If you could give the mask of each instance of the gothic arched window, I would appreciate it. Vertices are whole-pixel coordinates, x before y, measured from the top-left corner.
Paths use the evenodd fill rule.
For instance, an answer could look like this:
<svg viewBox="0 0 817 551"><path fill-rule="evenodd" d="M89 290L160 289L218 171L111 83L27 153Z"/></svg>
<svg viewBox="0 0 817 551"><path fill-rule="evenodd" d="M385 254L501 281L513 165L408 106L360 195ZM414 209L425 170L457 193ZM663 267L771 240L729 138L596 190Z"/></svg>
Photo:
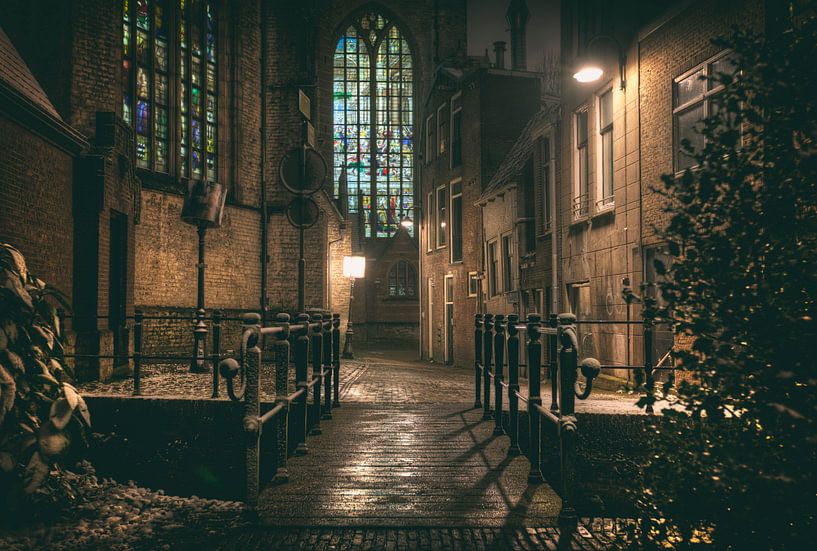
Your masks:
<svg viewBox="0 0 817 551"><path fill-rule="evenodd" d="M413 80L412 57L408 43L395 23L375 12L367 12L358 18L345 30L336 47L334 58L334 180L336 196L345 180L350 213L363 212L366 237L389 237L395 232L402 218L412 218L413 203Z"/></svg>
<svg viewBox="0 0 817 551"><path fill-rule="evenodd" d="M388 277L388 295L394 297L415 297L416 293L416 280L415 271L412 265L408 262L404 260L400 260L390 269Z"/></svg>
<svg viewBox="0 0 817 551"><path fill-rule="evenodd" d="M136 142L137 167L196 179L217 180L217 106L218 84L216 0L123 0L123 118L133 126Z"/></svg>

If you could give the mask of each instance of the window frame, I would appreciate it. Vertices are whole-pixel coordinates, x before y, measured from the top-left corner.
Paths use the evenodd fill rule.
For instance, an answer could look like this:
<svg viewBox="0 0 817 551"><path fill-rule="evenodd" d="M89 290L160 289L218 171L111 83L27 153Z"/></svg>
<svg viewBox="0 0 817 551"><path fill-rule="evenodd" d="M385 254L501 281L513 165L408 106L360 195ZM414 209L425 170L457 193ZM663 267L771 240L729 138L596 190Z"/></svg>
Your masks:
<svg viewBox="0 0 817 551"><path fill-rule="evenodd" d="M500 252L501 258L502 280L502 285L503 293L508 293L516 290L515 283L515 268L514 264L515 260L515 242L513 232L506 232L500 236L501 248Z"/></svg>
<svg viewBox="0 0 817 551"><path fill-rule="evenodd" d="M615 186L614 151L615 127L614 122L615 114L614 103L615 97L612 85L608 85L596 95L597 126L598 130L594 133L596 137L597 155L597 168L595 209L597 213L606 211L615 207L615 199L614 194ZM610 93L610 119L609 124L602 126L602 98ZM609 194L608 194L606 177L607 173L606 168L609 168ZM605 138L609 133L609 145L605 147ZM610 162L606 167L605 161ZM609 160L605 157L609 156Z"/></svg>
<svg viewBox="0 0 817 551"><path fill-rule="evenodd" d="M124 47L119 61L120 75L120 102L117 110L123 119L133 130L138 145L138 135L147 137L148 159L146 167L136 159L136 170L149 175L147 181L158 179L218 181L222 165L221 145L219 139L224 126L220 111L223 93L221 78L226 61L222 53L222 30L226 25L222 24L222 11L217 0L199 0L198 18L200 49L197 87L200 91L199 116L193 118L192 107L193 69L190 35L193 20L192 3L187 3L183 14L178 3L172 0L152 1L149 6L147 31L139 25L138 6L134 1L128 2L129 12L127 20L122 2L118 3L120 45ZM136 132L139 67L147 74L148 110L147 134ZM192 120L198 119L199 133L200 173L194 174L192 164ZM147 35L146 62L140 64L137 54L138 36L140 32ZM208 56L208 6L212 11L214 51L212 62ZM166 62L164 70L157 65L157 44L164 42ZM159 9L166 28L165 39L159 36L155 27ZM212 170L208 169L208 128L213 130ZM166 79L163 103L157 100L157 84L162 76ZM158 141L165 144L164 165L161 169L156 154ZM159 111L165 112L165 138L159 138ZM213 98L212 121L208 121L208 96ZM187 47L182 47L179 33L183 25ZM187 133L183 132L183 116L187 122ZM182 156L182 147L187 151L186 156ZM125 47L125 29L128 33ZM207 70L212 66L212 74Z"/></svg>
<svg viewBox="0 0 817 551"><path fill-rule="evenodd" d="M436 141L434 129L435 129L434 125L435 123L434 119L435 115L432 113L426 117L426 130L425 134L426 142L425 152L426 156L425 163L430 164L435 157L434 153L436 149Z"/></svg>
<svg viewBox="0 0 817 551"><path fill-rule="evenodd" d="M448 195L449 206L447 218L450 236L449 241L450 245L449 264L462 264L464 255L463 252L463 232L462 228L463 218L463 207L462 178L458 178L450 182L450 189ZM455 260L454 255L455 248L454 241L455 237L454 232L455 223L454 212L454 203L455 199L459 199L460 205L460 214L458 222L459 226L459 246L460 258Z"/></svg>
<svg viewBox="0 0 817 551"><path fill-rule="evenodd" d="M468 298L474 298L478 296L478 292L480 281L479 275L477 271L469 271L468 274L466 293ZM472 283L474 287L472 292Z"/></svg>
<svg viewBox="0 0 817 551"><path fill-rule="evenodd" d="M436 188L436 231L436 249L445 248L448 243L448 219L447 214L448 204L448 194L447 183ZM440 193L444 194L441 201Z"/></svg>
<svg viewBox="0 0 817 551"><path fill-rule="evenodd" d="M433 231L436 226L436 212L434 207L435 191L429 191L427 194L427 199L426 212L427 216L426 231L426 235L427 253L431 253L435 248L436 242L433 237Z"/></svg>
<svg viewBox="0 0 817 551"><path fill-rule="evenodd" d="M589 150L590 120L588 105L584 105L574 112L573 121L573 136L574 180L572 199L571 205L573 221L580 221L586 219L589 213L590 173ZM586 129L584 141L580 141L580 117L584 117Z"/></svg>
<svg viewBox="0 0 817 551"><path fill-rule="evenodd" d="M413 265L410 261L403 259L398 259L389 269L387 273L387 295L388 299L414 300L418 299L417 288L417 276L416 271ZM401 279L401 275L404 276L403 283L403 287L406 291L406 294L399 294ZM394 274L394 286L395 292L392 294L392 277ZM404 267L402 274L400 269ZM411 294L407 291L411 289ZM409 285L410 281L413 284Z"/></svg>
<svg viewBox="0 0 817 551"><path fill-rule="evenodd" d="M555 180L555 132L551 130L538 137L538 145L540 152L540 162L539 177L541 217L538 225L539 229L538 236L543 237L549 235L553 230L553 221L551 215L551 210L553 198L551 196L551 185Z"/></svg>
<svg viewBox="0 0 817 551"><path fill-rule="evenodd" d="M498 269L501 269L499 256L497 256L498 248L498 238L492 238L486 242L486 252L487 290L488 298L498 296L502 291L499 286L500 280L497 273Z"/></svg>
<svg viewBox="0 0 817 551"><path fill-rule="evenodd" d="M437 108L437 141L436 145L438 158L442 158L447 154L448 136L450 130L449 126L450 108L447 116L442 116L442 112L448 108L448 102L445 102Z"/></svg>
<svg viewBox="0 0 817 551"><path fill-rule="evenodd" d="M449 148L451 152L449 163L449 168L453 169L462 166L462 92L457 92L452 96L451 101L449 131L450 133ZM457 123L455 126L455 117Z"/></svg>
<svg viewBox="0 0 817 551"><path fill-rule="evenodd" d="M712 114L711 109L712 104L711 100L724 90L724 86L720 85L710 88L711 81L706 78L712 76L712 66L717 62L727 58L733 53L729 48L721 51L702 62L697 64L673 79L672 86L672 135L673 157L673 172L678 176L688 169L695 171L700 166L690 157L692 164L681 168L679 163L682 156L680 152L680 137L679 116L687 113L700 106L702 107L702 117L695 122L693 126L697 125ZM701 72L702 86L703 92L682 104L678 104L679 84L700 71ZM702 136L704 145L706 145L706 138Z"/></svg>

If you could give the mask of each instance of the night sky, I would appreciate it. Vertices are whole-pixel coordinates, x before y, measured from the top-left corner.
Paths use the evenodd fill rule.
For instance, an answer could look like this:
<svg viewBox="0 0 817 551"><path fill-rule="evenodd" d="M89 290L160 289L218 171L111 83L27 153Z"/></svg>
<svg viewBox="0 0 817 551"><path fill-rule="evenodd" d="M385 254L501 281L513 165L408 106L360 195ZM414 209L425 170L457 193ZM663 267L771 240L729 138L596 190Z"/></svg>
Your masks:
<svg viewBox="0 0 817 551"><path fill-rule="evenodd" d="M482 55L487 47L490 59L493 59L493 42L504 39L508 44L505 61L506 67L510 67L510 39L505 14L511 0L468 0L468 55ZM541 63L544 51L558 52L559 40L559 0L526 0L531 14L527 29L528 59L528 70L536 70Z"/></svg>

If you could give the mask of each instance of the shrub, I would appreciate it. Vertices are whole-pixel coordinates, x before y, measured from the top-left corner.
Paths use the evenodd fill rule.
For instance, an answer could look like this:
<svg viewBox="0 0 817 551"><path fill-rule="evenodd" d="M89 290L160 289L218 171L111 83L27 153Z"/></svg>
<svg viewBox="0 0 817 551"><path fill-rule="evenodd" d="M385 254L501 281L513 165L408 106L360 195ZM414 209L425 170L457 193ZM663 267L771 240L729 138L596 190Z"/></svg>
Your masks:
<svg viewBox="0 0 817 551"><path fill-rule="evenodd" d="M70 383L70 372L63 359L62 330L53 301L66 303L60 293L29 273L22 254L10 245L0 243L0 482L1 507L18 509L27 498L29 504L49 488L59 487L48 479L52 473L60 468L60 463L69 459L87 445L90 415L83 399Z"/></svg>
<svg viewBox="0 0 817 551"><path fill-rule="evenodd" d="M656 417L652 453L646 466L641 508L645 517L655 520L647 538L665 546L714 539L719 548L800 548L815 529L814 512L817 508L817 361L812 347L817 343L817 153L817 25L814 18L804 18L783 34L762 36L739 30L716 44L731 49L735 72L712 77L726 88L717 98L717 112L701 124L706 146L698 152L686 147L699 166L678 176L666 175L657 191L666 198L669 224L658 229L674 257L671 269L657 262L656 269L669 275L661 290L668 305L662 315L674 320L676 333L693 343L689 349L674 352L679 366L688 374L677 387L677 400L683 409ZM653 402L656 397L646 396L641 403Z"/></svg>

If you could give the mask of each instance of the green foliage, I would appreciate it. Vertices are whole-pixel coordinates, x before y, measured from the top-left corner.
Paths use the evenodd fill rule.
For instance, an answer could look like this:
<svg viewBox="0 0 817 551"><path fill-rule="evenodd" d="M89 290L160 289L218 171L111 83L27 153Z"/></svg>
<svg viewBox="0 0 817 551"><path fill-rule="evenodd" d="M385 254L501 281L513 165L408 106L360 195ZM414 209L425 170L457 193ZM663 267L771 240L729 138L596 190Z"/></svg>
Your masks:
<svg viewBox="0 0 817 551"><path fill-rule="evenodd" d="M75 388L68 383L70 373L63 359L62 330L53 301L65 304L63 297L57 291L29 273L22 254L10 245L0 243L0 489L1 508L6 507L19 507L28 495L28 501L36 501L39 495L56 486L50 477L60 463L86 445L90 416L84 401Z"/></svg>
<svg viewBox="0 0 817 551"><path fill-rule="evenodd" d="M702 151L691 151L699 166L679 176L667 175L656 191L666 196L669 224L658 229L675 257L671 269L657 264L658 271L668 271L670 281L661 287L668 305L661 315L675 320L677 333L693 345L674 354L684 374L676 395L683 410L656 417L654 447L645 470L645 487L640 506L646 518L670 520L654 523L649 538L655 543L675 545L701 539L695 528L708 527L719 548L802 548L802 542L814 533L817 507L817 355L812 347L817 345L817 100L817 21L809 17L780 35L764 37L738 30L716 44L732 50L736 72L712 77L726 88L718 97L716 114L701 123L706 145Z"/></svg>

